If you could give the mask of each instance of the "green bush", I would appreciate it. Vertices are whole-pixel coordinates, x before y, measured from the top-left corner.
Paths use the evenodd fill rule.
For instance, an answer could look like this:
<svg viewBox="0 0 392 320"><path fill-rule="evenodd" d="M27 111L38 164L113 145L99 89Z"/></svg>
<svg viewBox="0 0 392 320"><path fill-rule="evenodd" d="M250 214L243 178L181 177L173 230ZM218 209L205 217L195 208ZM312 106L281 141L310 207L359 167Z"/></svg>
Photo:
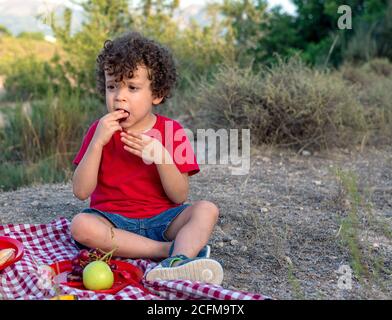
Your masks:
<svg viewBox="0 0 392 320"><path fill-rule="evenodd" d="M6 75L6 79L4 85L7 94L6 99L13 100L40 99L47 96L48 91L52 90L56 95L60 90L70 90L70 83L66 77L59 60L59 56L54 56L51 61L40 61L34 56L30 56L30 57L19 59L10 65L9 70Z"/></svg>
<svg viewBox="0 0 392 320"><path fill-rule="evenodd" d="M26 31L19 33L17 36L17 38L24 39L28 39L41 40L41 41L45 40L45 34L41 32L24 32Z"/></svg>
<svg viewBox="0 0 392 320"><path fill-rule="evenodd" d="M340 74L326 71L319 71L306 66L297 58L292 58L287 63L281 60L278 64L257 74L253 74L251 69L238 69L237 67L223 66L217 74L212 84L202 86L197 95L198 117L198 126L205 126L215 128L250 128L252 141L254 144L270 143L282 146L289 146L297 148L328 148L334 146L348 146L360 141L366 128L363 108L356 96L355 88L344 81Z"/></svg>
<svg viewBox="0 0 392 320"><path fill-rule="evenodd" d="M101 101L93 97L81 97L77 92L73 94L60 91L56 97L50 89L45 99L32 101L31 103L18 104L12 109L5 111L6 125L0 129L0 170L3 189L7 189L33 182L57 182L69 177L72 167L71 162L79 148L84 134L92 121L102 116L105 112L105 108Z"/></svg>
<svg viewBox="0 0 392 320"><path fill-rule="evenodd" d="M15 63L15 61L25 59L34 56L39 61L49 61L56 53L61 51L56 44L46 41L22 38L18 38L10 36L1 36L1 27L0 30L0 75L12 75L11 68Z"/></svg>
<svg viewBox="0 0 392 320"><path fill-rule="evenodd" d="M0 164L0 175L1 179L0 184L0 191L7 191L14 190L22 186L30 185L36 183L57 183L67 181L72 177L72 173L71 169L63 166L63 162L60 155L53 155L55 156L42 159L35 163L30 163L5 162Z"/></svg>

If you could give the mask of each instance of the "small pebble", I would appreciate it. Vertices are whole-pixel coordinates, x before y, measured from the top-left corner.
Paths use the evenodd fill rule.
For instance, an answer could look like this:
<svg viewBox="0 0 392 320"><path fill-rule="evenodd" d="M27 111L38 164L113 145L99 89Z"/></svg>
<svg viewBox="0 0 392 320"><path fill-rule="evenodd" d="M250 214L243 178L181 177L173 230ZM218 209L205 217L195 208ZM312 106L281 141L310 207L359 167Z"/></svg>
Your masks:
<svg viewBox="0 0 392 320"><path fill-rule="evenodd" d="M224 232L220 226L215 226L215 231L220 233L224 234Z"/></svg>
<svg viewBox="0 0 392 320"><path fill-rule="evenodd" d="M238 241L234 239L230 241L230 243L233 247L234 246L238 244Z"/></svg>
<svg viewBox="0 0 392 320"><path fill-rule="evenodd" d="M36 207L39 205L39 202L35 200L35 202L34 200L31 204L31 206Z"/></svg>

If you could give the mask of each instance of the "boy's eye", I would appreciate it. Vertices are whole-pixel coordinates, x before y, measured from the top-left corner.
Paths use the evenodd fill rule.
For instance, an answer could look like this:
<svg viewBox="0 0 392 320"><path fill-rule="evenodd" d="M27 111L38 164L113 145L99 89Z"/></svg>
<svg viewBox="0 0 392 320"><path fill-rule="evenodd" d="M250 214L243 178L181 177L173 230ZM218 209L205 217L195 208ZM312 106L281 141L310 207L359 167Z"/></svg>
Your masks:
<svg viewBox="0 0 392 320"><path fill-rule="evenodd" d="M107 89L112 90L115 88L113 85L109 85L108 84Z"/></svg>
<svg viewBox="0 0 392 320"><path fill-rule="evenodd" d="M128 86L128 87L131 91L135 91L137 88L133 86Z"/></svg>

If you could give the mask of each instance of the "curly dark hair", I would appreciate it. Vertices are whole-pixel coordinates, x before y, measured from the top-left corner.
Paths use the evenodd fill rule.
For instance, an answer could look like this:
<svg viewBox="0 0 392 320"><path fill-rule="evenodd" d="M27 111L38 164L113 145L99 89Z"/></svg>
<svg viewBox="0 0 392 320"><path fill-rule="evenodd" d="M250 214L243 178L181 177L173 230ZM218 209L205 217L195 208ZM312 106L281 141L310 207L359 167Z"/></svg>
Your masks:
<svg viewBox="0 0 392 320"><path fill-rule="evenodd" d="M161 104L171 97L171 92L176 83L177 75L176 68L173 56L167 48L156 42L143 36L137 32L129 32L113 40L106 40L102 50L96 59L97 65L96 69L97 89L99 93L105 96L105 70L110 76L114 76L117 82L122 82L124 77L132 78L134 72L138 66L146 66L148 73L148 78L151 82L151 90L154 98L163 98Z"/></svg>

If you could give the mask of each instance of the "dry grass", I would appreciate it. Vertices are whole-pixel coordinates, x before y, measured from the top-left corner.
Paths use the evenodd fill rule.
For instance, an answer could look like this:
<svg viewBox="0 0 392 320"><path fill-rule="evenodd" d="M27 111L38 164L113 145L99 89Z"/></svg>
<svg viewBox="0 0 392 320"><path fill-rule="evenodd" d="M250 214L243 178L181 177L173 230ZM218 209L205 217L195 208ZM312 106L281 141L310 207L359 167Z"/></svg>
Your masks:
<svg viewBox="0 0 392 320"><path fill-rule="evenodd" d="M361 142L367 127L365 120L363 107L357 97L357 93L354 85L349 85L338 72L320 71L306 66L298 59L294 58L286 62L281 61L270 69L265 69L258 74L254 74L251 69L241 69L237 67L223 66L216 75L213 83L202 86L197 96L197 118L200 126L218 128L251 128L253 142L257 144L267 143L282 146L290 146L301 149L306 148L310 149L314 148L321 149L336 146L342 147Z"/></svg>
<svg viewBox="0 0 392 320"><path fill-rule="evenodd" d="M36 56L39 60L48 61L54 55L56 51L60 51L58 47L54 44L46 41L30 39L22 39L11 37L2 36L4 37L0 37L0 74L7 74L8 66L18 59L22 59L31 56Z"/></svg>

